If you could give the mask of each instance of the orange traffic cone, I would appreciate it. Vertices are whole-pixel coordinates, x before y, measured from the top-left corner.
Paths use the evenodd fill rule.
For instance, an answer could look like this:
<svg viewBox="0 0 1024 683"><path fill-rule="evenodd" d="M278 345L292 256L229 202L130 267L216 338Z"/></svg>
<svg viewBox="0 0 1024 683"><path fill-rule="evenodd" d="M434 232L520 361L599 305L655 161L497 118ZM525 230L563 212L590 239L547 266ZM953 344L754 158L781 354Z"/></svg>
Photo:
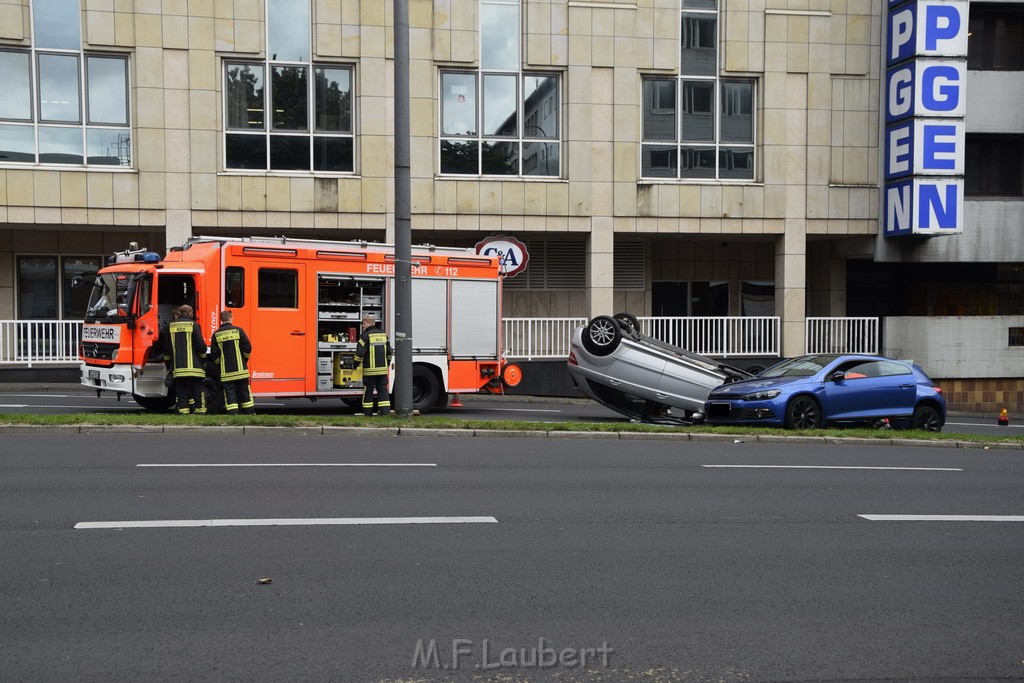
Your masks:
<svg viewBox="0 0 1024 683"><path fill-rule="evenodd" d="M1009 419L1007 409L1003 408L1000 412L997 421L998 425L1003 426L1009 426Z"/></svg>
<svg viewBox="0 0 1024 683"><path fill-rule="evenodd" d="M460 408L464 407L461 401L459 394L455 393L457 394L452 394L452 399L449 406L453 408Z"/></svg>

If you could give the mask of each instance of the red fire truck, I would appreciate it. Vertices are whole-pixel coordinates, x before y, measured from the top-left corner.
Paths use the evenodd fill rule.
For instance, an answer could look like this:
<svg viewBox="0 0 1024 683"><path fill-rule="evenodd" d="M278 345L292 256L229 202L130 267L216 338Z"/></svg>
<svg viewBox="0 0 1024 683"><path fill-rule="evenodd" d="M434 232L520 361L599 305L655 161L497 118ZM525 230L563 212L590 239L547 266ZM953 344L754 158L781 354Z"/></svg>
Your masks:
<svg viewBox="0 0 1024 683"><path fill-rule="evenodd" d="M219 311L231 309L234 323L244 328L254 344L250 364L254 397L338 398L353 407L360 404L363 382L353 360L362 316L374 315L389 332L394 326L394 246L381 243L250 237L196 237L162 257L133 243L127 251L116 253L96 275L83 329L81 383L96 390L131 394L141 407L160 412L173 404L173 390L164 386L165 368L157 351L159 331L177 305L190 304L208 345L219 323ZM521 368L506 362L501 353L501 273L497 258L477 255L472 249L413 246L412 288L413 409L422 413L447 406L450 394L484 391L495 393L520 382Z"/></svg>

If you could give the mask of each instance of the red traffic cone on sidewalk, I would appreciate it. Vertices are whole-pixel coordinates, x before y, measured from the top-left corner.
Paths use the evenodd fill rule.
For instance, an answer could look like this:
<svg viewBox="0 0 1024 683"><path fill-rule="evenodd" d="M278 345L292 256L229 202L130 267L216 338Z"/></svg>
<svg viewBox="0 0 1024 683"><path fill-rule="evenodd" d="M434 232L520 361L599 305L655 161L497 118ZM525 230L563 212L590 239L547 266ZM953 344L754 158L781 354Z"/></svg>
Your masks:
<svg viewBox="0 0 1024 683"><path fill-rule="evenodd" d="M464 407L458 393L452 395L452 399L449 406L453 408L460 408Z"/></svg>
<svg viewBox="0 0 1024 683"><path fill-rule="evenodd" d="M1003 408L1000 412L997 421L998 425L1003 426L1009 426L1009 419L1007 409Z"/></svg>

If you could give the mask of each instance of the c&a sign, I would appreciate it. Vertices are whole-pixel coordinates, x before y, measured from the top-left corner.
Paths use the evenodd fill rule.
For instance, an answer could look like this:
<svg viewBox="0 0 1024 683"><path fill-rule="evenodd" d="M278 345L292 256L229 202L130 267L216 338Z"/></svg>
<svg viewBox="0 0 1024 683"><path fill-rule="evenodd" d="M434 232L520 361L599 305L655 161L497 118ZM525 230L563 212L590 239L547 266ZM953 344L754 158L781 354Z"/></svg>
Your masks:
<svg viewBox="0 0 1024 683"><path fill-rule="evenodd" d="M968 0L889 0L886 36L886 70L884 164L884 204L883 225L885 236L955 234L963 231L963 168L965 152L965 87L968 25Z"/></svg>
<svg viewBox="0 0 1024 683"><path fill-rule="evenodd" d="M475 249L476 253L481 255L498 257L502 274L507 277L514 277L525 270L529 260L529 256L526 246L516 238L499 235L487 237L476 244Z"/></svg>

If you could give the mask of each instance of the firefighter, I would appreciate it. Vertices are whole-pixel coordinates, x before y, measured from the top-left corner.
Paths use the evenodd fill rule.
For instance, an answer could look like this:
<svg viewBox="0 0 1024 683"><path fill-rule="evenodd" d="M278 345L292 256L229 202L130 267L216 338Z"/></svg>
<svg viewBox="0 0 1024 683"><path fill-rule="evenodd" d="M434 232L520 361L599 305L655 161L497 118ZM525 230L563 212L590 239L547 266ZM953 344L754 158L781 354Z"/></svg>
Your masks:
<svg viewBox="0 0 1024 683"><path fill-rule="evenodd" d="M205 375L203 364L207 349L199 325L193 318L193 308L186 304L179 307L179 317L169 325L169 340L164 350L164 360L171 366L178 411L181 414L195 413L206 414L206 408L203 382Z"/></svg>
<svg viewBox="0 0 1024 683"><path fill-rule="evenodd" d="M232 324L232 310L223 310L220 315L221 325L214 334L210 359L219 366L220 380L224 392L226 412L230 415L241 414L255 414L254 403L249 386L250 373L248 367L248 362L252 349L251 343L243 329Z"/></svg>
<svg viewBox="0 0 1024 683"><path fill-rule="evenodd" d="M391 404L388 389L388 377L389 367L392 357L392 348L387 336L377 327L375 317L367 314L362 320L363 333L359 336L356 353L356 364L362 367L362 379L364 386L362 402L363 414L368 417L373 415L374 393L376 389L378 406L382 416L389 416Z"/></svg>

